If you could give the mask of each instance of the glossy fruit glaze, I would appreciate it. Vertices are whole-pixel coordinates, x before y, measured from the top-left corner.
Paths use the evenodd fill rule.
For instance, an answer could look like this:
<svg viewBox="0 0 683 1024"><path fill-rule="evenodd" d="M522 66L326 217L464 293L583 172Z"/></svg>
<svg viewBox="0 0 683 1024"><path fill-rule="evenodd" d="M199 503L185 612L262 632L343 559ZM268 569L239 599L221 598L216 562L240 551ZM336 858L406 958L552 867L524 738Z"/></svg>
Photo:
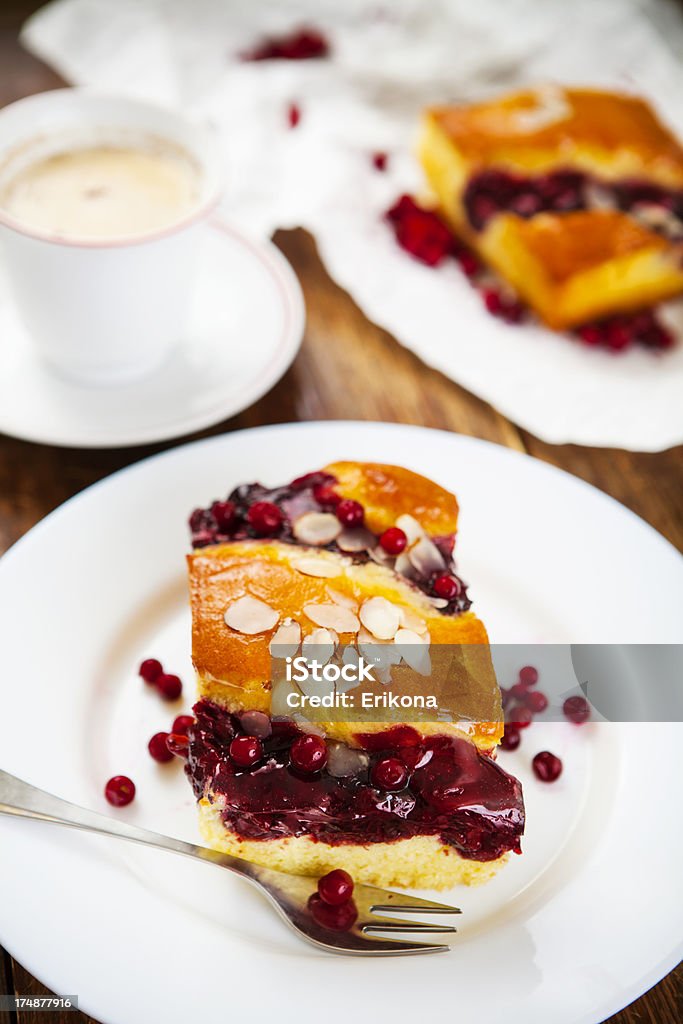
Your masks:
<svg viewBox="0 0 683 1024"><path fill-rule="evenodd" d="M292 765L291 748L304 734L288 719L272 719L270 735L263 740L263 757L247 770L234 762L228 753L236 737L244 736L239 715L234 715L204 699L195 706L196 723L190 733L190 749L187 769L197 798L219 799L223 805L222 816L227 827L243 839L262 840L307 835L333 845L388 841L434 835L469 859L488 862L508 851L519 852L524 826L524 809L521 784L465 740L445 735L424 737L408 726L395 726L379 733L363 734L357 737L367 754L360 758L354 774L337 778L330 773L331 762L318 772L301 772ZM403 765L405 774L386 770L388 760Z"/></svg>
<svg viewBox="0 0 683 1024"><path fill-rule="evenodd" d="M308 512L334 513L346 529L363 531L368 543L362 550L351 552L340 549L336 540L326 545L325 550L336 551L356 562L368 562L373 556L370 552L381 549L384 555L398 555L401 551L386 552L386 531L381 535L372 535L364 524L364 508L356 501L341 498L335 491L336 478L322 471L309 473L284 486L268 489L257 483L245 484L234 489L226 500L216 501L209 507L196 509L190 517L189 524L194 548L244 539L269 537L292 544L299 544L291 528L298 517ZM415 571L410 581L426 594L443 602L439 607L443 614L456 615L469 609L471 605L466 586L456 574L453 558L454 536L432 538L442 556L444 568L423 574ZM446 593L443 580L450 581ZM397 538L392 534L394 546Z"/></svg>

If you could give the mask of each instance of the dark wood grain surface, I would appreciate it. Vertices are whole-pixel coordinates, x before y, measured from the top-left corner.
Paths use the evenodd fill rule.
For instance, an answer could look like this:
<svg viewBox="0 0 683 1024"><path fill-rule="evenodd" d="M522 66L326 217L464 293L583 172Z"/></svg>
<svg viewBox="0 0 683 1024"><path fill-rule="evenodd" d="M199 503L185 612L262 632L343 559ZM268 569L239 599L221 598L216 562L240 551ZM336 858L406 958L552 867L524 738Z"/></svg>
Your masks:
<svg viewBox="0 0 683 1024"><path fill-rule="evenodd" d="M304 290L309 318L303 347L291 370L269 394L240 415L198 436L206 436L244 427L285 421L323 419L358 419L420 424L475 436L529 453L578 476L613 496L644 518L681 550L683 546L683 447L658 454L632 454L624 451L549 445L521 430L489 406L425 365L367 319L348 296L331 281L318 257L313 240L304 231L279 232L275 240L295 268ZM0 435L0 553L60 503L100 478L169 445L105 451L74 450L35 445ZM21 50L16 29L34 4L16 0L0 5L0 104L61 84L56 74ZM611 1024L679 1024L683 1019L683 967L679 967L652 990L609 1020ZM0 949L0 993L45 994L47 990L18 963ZM77 1013L21 1013L0 1016L16 1024L84 1024L91 1019Z"/></svg>

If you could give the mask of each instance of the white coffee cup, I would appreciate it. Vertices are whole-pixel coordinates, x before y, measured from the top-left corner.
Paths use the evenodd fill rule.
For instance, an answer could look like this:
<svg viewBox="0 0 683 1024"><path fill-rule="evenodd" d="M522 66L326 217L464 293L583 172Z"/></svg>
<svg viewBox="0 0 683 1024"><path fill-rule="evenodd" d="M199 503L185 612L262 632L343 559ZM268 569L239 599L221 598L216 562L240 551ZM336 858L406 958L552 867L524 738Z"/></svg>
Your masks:
<svg viewBox="0 0 683 1024"><path fill-rule="evenodd" d="M0 186L35 161L86 147L145 147L151 138L179 148L190 157L198 172L197 199L181 217L162 229L123 237L78 238L65 231L58 236L25 224L0 207L0 236L13 297L32 340L48 365L60 374L85 385L123 384L159 368L181 336L195 275L203 224L220 197L221 170L212 131L171 110L133 99L108 97L84 89L63 89L30 96L0 110Z"/></svg>

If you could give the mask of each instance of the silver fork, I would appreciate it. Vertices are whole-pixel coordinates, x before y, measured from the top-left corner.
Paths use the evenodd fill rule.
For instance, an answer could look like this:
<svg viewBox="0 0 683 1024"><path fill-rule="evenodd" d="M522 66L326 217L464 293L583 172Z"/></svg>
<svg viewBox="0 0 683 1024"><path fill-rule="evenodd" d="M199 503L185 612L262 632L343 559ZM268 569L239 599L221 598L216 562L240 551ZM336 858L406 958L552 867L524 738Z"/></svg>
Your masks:
<svg viewBox="0 0 683 1024"><path fill-rule="evenodd" d="M431 924L382 916L381 912L444 914L459 914L458 908L357 883L352 894L358 916L352 926L340 932L318 924L308 907L309 898L317 892L317 879L294 875L262 867L242 859L146 830L75 805L35 787L0 770L0 814L60 824L177 853L225 868L241 876L265 893L283 918L295 932L317 946L333 952L351 955L391 955L448 951L449 945L388 938L379 933L413 933L419 935L456 932L451 925Z"/></svg>

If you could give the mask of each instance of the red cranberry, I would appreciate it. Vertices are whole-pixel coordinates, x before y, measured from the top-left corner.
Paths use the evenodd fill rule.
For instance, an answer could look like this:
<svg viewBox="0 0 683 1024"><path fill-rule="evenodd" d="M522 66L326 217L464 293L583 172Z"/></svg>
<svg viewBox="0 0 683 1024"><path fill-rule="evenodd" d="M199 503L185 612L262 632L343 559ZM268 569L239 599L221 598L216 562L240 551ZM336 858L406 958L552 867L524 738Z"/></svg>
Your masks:
<svg viewBox="0 0 683 1024"><path fill-rule="evenodd" d="M526 693L523 701L527 708L534 714L542 713L548 706L548 699L545 694L538 690L531 690Z"/></svg>
<svg viewBox="0 0 683 1024"><path fill-rule="evenodd" d="M607 325L605 343L610 350L617 351L621 351L628 347L632 339L628 327L625 323L618 321L613 321Z"/></svg>
<svg viewBox="0 0 683 1024"><path fill-rule="evenodd" d="M451 575L445 574L437 577L434 581L433 586L433 590L436 596L442 599L449 601L453 600L460 594L460 584L458 580Z"/></svg>
<svg viewBox="0 0 683 1024"><path fill-rule="evenodd" d="M287 116L289 127L293 129L297 127L301 118L301 111L299 105L295 103L290 103L287 113Z"/></svg>
<svg viewBox="0 0 683 1024"><path fill-rule="evenodd" d="M485 195L479 195L472 201L470 213L470 218L475 228L483 227L486 222L498 211L498 205L495 200Z"/></svg>
<svg viewBox="0 0 683 1024"><path fill-rule="evenodd" d="M375 763L371 771L371 780L374 785L386 791L397 791L405 788L408 780L408 771L404 763L396 757L385 757Z"/></svg>
<svg viewBox="0 0 683 1024"><path fill-rule="evenodd" d="M528 728L531 724L532 720L532 714L528 708L519 704L515 704L509 711L507 715L507 719L511 725L518 729Z"/></svg>
<svg viewBox="0 0 683 1024"><path fill-rule="evenodd" d="M519 672L519 682L528 687L534 686L538 682L539 674L537 669L533 666L528 665L521 668Z"/></svg>
<svg viewBox="0 0 683 1024"><path fill-rule="evenodd" d="M200 548L210 545L216 542L215 530L203 529L193 534L192 541L193 547Z"/></svg>
<svg viewBox="0 0 683 1024"><path fill-rule="evenodd" d="M503 307L503 302L501 294L494 289L485 289L482 293L483 301L488 312L495 316L497 316L501 314Z"/></svg>
<svg viewBox="0 0 683 1024"><path fill-rule="evenodd" d="M272 728L271 721L267 714L256 710L251 710L242 714L240 718L240 725L242 729L247 735L263 739L268 738L272 732Z"/></svg>
<svg viewBox="0 0 683 1024"><path fill-rule="evenodd" d="M173 753L168 749L167 742L169 735L167 732L158 732L151 737L148 744L148 749L150 754L153 759L161 763L170 762L173 758Z"/></svg>
<svg viewBox="0 0 683 1024"><path fill-rule="evenodd" d="M189 739L187 735L180 733L172 733L168 735L166 742L168 749L172 755L187 758L189 750Z"/></svg>
<svg viewBox="0 0 683 1024"><path fill-rule="evenodd" d="M509 691L510 700L516 700L523 703L529 691L529 687L520 682L512 686Z"/></svg>
<svg viewBox="0 0 683 1024"><path fill-rule="evenodd" d="M335 507L341 501L340 497L329 483L319 484L313 487L312 492L313 497L318 504L325 508Z"/></svg>
<svg viewBox="0 0 683 1024"><path fill-rule="evenodd" d="M314 734L305 734L297 738L290 749L290 757L293 767L306 774L313 774L323 769L327 763L328 753L325 741L320 737Z"/></svg>
<svg viewBox="0 0 683 1024"><path fill-rule="evenodd" d="M520 216L525 217L533 216L542 208L542 200L535 192L528 190L521 192L510 201L510 210Z"/></svg>
<svg viewBox="0 0 683 1024"><path fill-rule="evenodd" d="M476 276L481 271L481 264L477 257L470 251L465 250L461 253L458 253L456 257L463 273L470 279Z"/></svg>
<svg viewBox="0 0 683 1024"><path fill-rule="evenodd" d="M189 520L189 526L191 531L195 533L207 527L209 518L205 509L197 508L191 513Z"/></svg>
<svg viewBox="0 0 683 1024"><path fill-rule="evenodd" d="M563 712L566 718L574 724L579 725L584 724L590 717L591 709L589 703L584 696L577 695L568 698L564 701L563 708Z"/></svg>
<svg viewBox="0 0 683 1024"><path fill-rule="evenodd" d="M315 29L304 28L282 37L267 39L253 49L242 55L242 59L246 61L280 60L304 60L322 58L327 56L329 52L329 45L322 33Z"/></svg>
<svg viewBox="0 0 683 1024"><path fill-rule="evenodd" d="M385 552L390 555L399 555L405 548L407 544L407 537L404 531L397 527L390 527L382 533L379 539L380 545Z"/></svg>
<svg viewBox="0 0 683 1024"><path fill-rule="evenodd" d="M136 788L131 779L122 775L118 775L109 779L106 784L104 792L107 800L112 806L118 807L122 807L131 803L135 796Z"/></svg>
<svg viewBox="0 0 683 1024"><path fill-rule="evenodd" d="M151 684L155 683L163 671L162 663L156 659L147 659L140 664L139 674L145 682Z"/></svg>
<svg viewBox="0 0 683 1024"><path fill-rule="evenodd" d="M386 152L375 152L372 157L372 162L375 169L383 173L386 170L388 162L388 156Z"/></svg>
<svg viewBox="0 0 683 1024"><path fill-rule="evenodd" d="M362 525L364 518L364 508L360 503L352 499L341 499L337 505L335 510L337 518L345 527L352 528Z"/></svg>
<svg viewBox="0 0 683 1024"><path fill-rule="evenodd" d="M230 501L215 501L211 507L211 512L218 527L222 532L228 532L233 526L235 521L236 509L235 504Z"/></svg>
<svg viewBox="0 0 683 1024"><path fill-rule="evenodd" d="M386 214L387 220L392 224L399 245L417 259L430 266L435 266L451 253L453 244L451 232L435 213L420 207L411 196L403 195Z"/></svg>
<svg viewBox="0 0 683 1024"><path fill-rule="evenodd" d="M182 692L182 683L179 677L173 674L162 673L155 682L156 687L163 698L170 701L178 699Z"/></svg>
<svg viewBox="0 0 683 1024"><path fill-rule="evenodd" d="M339 906L349 901L352 897L354 886L352 877L345 871L341 869L336 869L326 874L318 880L318 893L323 901L330 906Z"/></svg>
<svg viewBox="0 0 683 1024"><path fill-rule="evenodd" d="M283 519L283 514L276 504L266 501L259 501L251 505L247 513L247 519L249 524L258 536L272 536L280 529Z"/></svg>
<svg viewBox="0 0 683 1024"><path fill-rule="evenodd" d="M562 772L563 767L562 762L559 758L548 751L541 751L533 759L532 764L533 770L538 779L545 782L553 782L559 777Z"/></svg>
<svg viewBox="0 0 683 1024"><path fill-rule="evenodd" d="M190 715L178 715L174 721L171 730L172 733L177 734L188 735L190 729L194 724L194 718Z"/></svg>
<svg viewBox="0 0 683 1024"><path fill-rule="evenodd" d="M509 323L519 323L524 317L525 313L525 309L523 305L514 299L506 299L501 293L494 289L485 289L482 293L484 303L488 312L495 316L504 320Z"/></svg>
<svg viewBox="0 0 683 1024"><path fill-rule="evenodd" d="M336 931L345 931L351 928L358 916L357 909L352 899L338 906L331 906L323 901L319 894L315 893L309 898L308 907L313 917L318 924L325 928Z"/></svg>
<svg viewBox="0 0 683 1024"><path fill-rule="evenodd" d="M587 345L592 347L602 344L604 340L604 334L602 328L596 324L588 324L578 329L576 332L579 338Z"/></svg>
<svg viewBox="0 0 683 1024"><path fill-rule="evenodd" d="M263 755L263 747L260 740L256 737L244 735L233 738L229 748L229 755L232 760L238 767L245 768L251 767L259 761Z"/></svg>
<svg viewBox="0 0 683 1024"><path fill-rule="evenodd" d="M331 479L330 475L316 470L307 473L295 478L289 485L290 490L298 492L309 488L313 489L314 487L323 483L329 483Z"/></svg>
<svg viewBox="0 0 683 1024"><path fill-rule="evenodd" d="M525 306L519 301L510 300L506 304L502 315L504 320L508 323L513 324L521 323L526 317L527 311Z"/></svg>
<svg viewBox="0 0 683 1024"><path fill-rule="evenodd" d="M521 740L521 734L518 728L512 725L506 724L503 736L501 739L500 744L501 749L508 751L513 751L519 747Z"/></svg>

